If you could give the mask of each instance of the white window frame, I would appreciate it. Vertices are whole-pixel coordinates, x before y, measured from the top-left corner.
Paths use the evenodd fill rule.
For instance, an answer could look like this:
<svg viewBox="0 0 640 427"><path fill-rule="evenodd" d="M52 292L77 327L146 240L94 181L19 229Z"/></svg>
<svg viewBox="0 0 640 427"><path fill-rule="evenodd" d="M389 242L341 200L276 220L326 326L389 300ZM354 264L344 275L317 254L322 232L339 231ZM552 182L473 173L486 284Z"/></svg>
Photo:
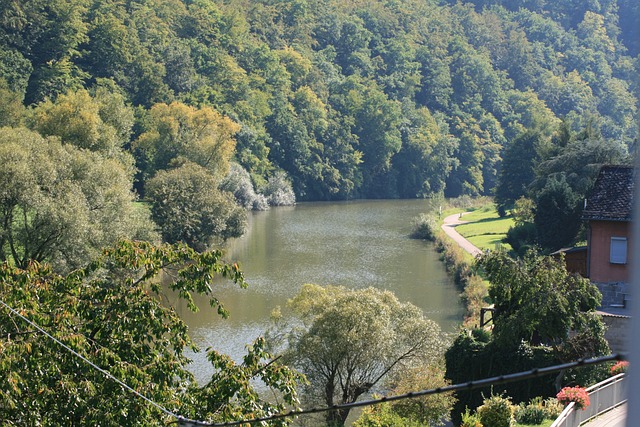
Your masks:
<svg viewBox="0 0 640 427"><path fill-rule="evenodd" d="M628 248L628 243L626 237L611 237L610 244L610 264L627 264Z"/></svg>

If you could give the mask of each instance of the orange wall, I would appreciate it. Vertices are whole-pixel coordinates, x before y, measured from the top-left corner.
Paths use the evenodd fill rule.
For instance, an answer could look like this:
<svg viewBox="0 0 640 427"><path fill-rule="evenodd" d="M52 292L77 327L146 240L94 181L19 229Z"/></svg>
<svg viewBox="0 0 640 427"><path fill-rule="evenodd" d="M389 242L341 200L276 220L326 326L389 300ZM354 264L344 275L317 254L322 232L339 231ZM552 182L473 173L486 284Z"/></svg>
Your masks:
<svg viewBox="0 0 640 427"><path fill-rule="evenodd" d="M589 262L589 276L592 281L601 283L616 282L628 282L630 275L630 268L629 263L632 258L631 222L590 221ZM611 237L627 237L627 264L610 264L610 241Z"/></svg>

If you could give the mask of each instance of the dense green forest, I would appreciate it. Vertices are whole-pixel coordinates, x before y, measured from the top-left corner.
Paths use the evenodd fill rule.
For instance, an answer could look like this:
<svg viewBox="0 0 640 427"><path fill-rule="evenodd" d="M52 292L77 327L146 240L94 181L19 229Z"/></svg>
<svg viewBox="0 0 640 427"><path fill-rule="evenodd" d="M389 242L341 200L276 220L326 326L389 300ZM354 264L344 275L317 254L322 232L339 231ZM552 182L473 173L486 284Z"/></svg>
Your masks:
<svg viewBox="0 0 640 427"><path fill-rule="evenodd" d="M332 0L138 0L25 0L0 3L0 156L3 166L1 257L23 266L32 258L72 266L91 258L99 248L120 238L157 239L156 225L164 242L184 242L197 249L244 232L247 209L264 209L301 200L492 195L503 212L524 195L532 200L537 217L535 239L526 226L511 239L551 248L574 240L579 201L588 190L599 164L628 161L637 141L639 44L636 35L640 8L634 0L572 1L480 1L474 3L410 0L347 2ZM557 228L568 229L562 240L554 234Z"/></svg>
<svg viewBox="0 0 640 427"><path fill-rule="evenodd" d="M84 88L100 103L99 91L122 97L135 114L130 123L120 123L117 147L135 156L137 190L142 194L146 181L165 168L177 149L152 138L162 117L179 117L178 103L229 119L232 159L245 169L259 188L280 169L287 173L299 200L326 200L365 197L415 197L443 194L447 196L493 194L504 153L511 143L528 130L550 138L563 120L570 132L577 133L588 125L596 127L602 139L630 151L637 136L637 81L639 44L637 30L640 6L633 0L575 1L479 0L474 3L419 0L358 1L314 0L69 0L4 1L0 7L0 77L25 105L38 109L44 103L59 104L61 96L75 97ZM33 118L29 125L43 135L58 135L64 143L76 143L75 136L49 130ZM4 124L15 124L16 111L4 111ZM83 110L84 100L76 106L78 114L92 114Z"/></svg>

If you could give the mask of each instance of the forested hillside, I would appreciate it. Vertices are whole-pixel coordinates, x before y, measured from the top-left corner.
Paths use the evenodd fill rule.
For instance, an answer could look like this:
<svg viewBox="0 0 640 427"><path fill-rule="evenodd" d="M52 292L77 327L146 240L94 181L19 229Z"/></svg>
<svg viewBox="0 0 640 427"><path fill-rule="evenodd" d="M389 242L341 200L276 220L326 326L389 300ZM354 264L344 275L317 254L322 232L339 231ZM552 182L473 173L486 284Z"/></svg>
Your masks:
<svg viewBox="0 0 640 427"><path fill-rule="evenodd" d="M45 136L56 135L65 143L73 143L74 136L46 128L31 110L20 111L15 98L42 112L44 102L50 111L60 106L60 98L92 97L75 104L75 114L91 115L82 109L118 96L133 113L120 127L116 149L134 156L138 193L158 170L168 168L179 149L163 143L158 123L172 116L180 124L190 114L201 114L223 125L222 136L233 141L221 153L247 170L258 188L279 170L286 171L300 200L493 194L504 152L511 142L530 130L549 140L560 128L575 135L590 125L602 140L629 153L637 136L639 40L637 32L640 8L635 0L580 1L478 0L474 4L451 1L407 0L365 1L303 0L19 0L0 4L0 75L13 95L5 93L3 125L25 124ZM228 170L227 159L216 164L222 174ZM197 117L188 120L196 134ZM109 110L106 106L99 111L105 121ZM72 120L63 114L55 120Z"/></svg>

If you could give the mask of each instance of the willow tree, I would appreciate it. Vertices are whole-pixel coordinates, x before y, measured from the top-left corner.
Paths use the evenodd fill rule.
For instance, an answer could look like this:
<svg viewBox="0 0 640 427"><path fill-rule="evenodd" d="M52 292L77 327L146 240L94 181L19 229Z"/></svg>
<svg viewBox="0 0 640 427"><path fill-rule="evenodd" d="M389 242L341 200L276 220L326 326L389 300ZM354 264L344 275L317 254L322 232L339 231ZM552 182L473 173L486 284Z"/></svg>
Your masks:
<svg viewBox="0 0 640 427"><path fill-rule="evenodd" d="M371 288L353 290L332 286L305 285L297 296L289 302L289 306L301 324L286 333L288 346L285 352L285 360L305 374L309 382L307 390L312 397L321 400L328 406L354 402L362 395L371 391L384 380L416 363L429 364L437 360L445 346L443 334L436 323L424 317L420 309L409 303L401 303L392 292ZM327 424L332 425L344 425L349 413L348 408L327 413Z"/></svg>
<svg viewBox="0 0 640 427"><path fill-rule="evenodd" d="M23 128L0 128L0 189L0 260L7 260L20 267L25 267L32 261L49 261L59 270L76 267L96 255L103 246L110 245L122 238L154 239L153 225L143 209L138 209L134 204L135 196L131 190L131 179L121 162L115 159L104 158L100 154L61 144L56 138L44 138L38 134Z"/></svg>

